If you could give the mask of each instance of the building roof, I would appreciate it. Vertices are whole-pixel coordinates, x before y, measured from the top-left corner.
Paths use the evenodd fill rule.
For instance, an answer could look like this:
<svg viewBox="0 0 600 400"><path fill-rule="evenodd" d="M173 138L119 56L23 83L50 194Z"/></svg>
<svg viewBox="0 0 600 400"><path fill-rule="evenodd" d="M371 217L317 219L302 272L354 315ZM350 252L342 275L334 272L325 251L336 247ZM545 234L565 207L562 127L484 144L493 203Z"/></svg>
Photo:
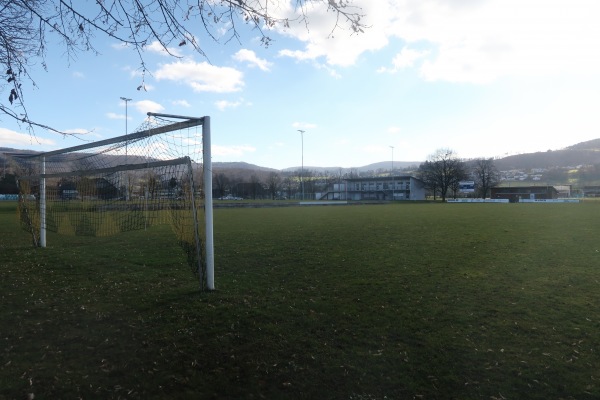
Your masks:
<svg viewBox="0 0 600 400"><path fill-rule="evenodd" d="M413 176L405 175L401 176L386 176L374 177L350 178L346 178L345 181L352 182L374 181L389 181L393 179L394 180L405 180L412 179L420 181L420 179Z"/></svg>
<svg viewBox="0 0 600 400"><path fill-rule="evenodd" d="M557 192L557 190L554 186L550 185L539 185L535 186L500 186L492 187L491 189L497 192L508 193L529 193L533 192L537 193L545 191L545 192L552 191Z"/></svg>

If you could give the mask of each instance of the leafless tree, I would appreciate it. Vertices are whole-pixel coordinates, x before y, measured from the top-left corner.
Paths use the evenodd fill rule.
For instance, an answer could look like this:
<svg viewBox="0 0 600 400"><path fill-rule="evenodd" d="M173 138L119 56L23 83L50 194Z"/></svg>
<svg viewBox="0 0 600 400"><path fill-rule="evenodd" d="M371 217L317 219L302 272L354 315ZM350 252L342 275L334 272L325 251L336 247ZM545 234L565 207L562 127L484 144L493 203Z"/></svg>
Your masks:
<svg viewBox="0 0 600 400"><path fill-rule="evenodd" d="M279 173L273 171L273 172L269 173L266 183L267 190L272 199L275 200L279 191L281 188L281 177Z"/></svg>
<svg viewBox="0 0 600 400"><path fill-rule="evenodd" d="M252 199L256 199L260 188L260 180L256 174L252 174L250 178L250 192Z"/></svg>
<svg viewBox="0 0 600 400"><path fill-rule="evenodd" d="M282 182L282 187L285 192L286 192L287 196L288 199L292 198L292 194L294 189L297 187L297 183L295 179L291 176L289 174L284 177L284 178Z"/></svg>
<svg viewBox="0 0 600 400"><path fill-rule="evenodd" d="M346 175L348 179L351 179L358 178L360 175L357 169L353 168L351 168L349 172Z"/></svg>
<svg viewBox="0 0 600 400"><path fill-rule="evenodd" d="M307 16L309 7L322 4L337 17L332 28L331 35L338 28L349 27L351 33L361 33L365 27L360 9L352 5L350 0L295 0L295 17L277 14L285 2L278 0L97 0L93 2L66 0L0 0L0 64L5 72L4 80L0 85L0 113L20 121L31 130L36 126L66 134L31 119L27 111L22 81L35 82L29 72L31 65L40 64L47 69L46 56L48 49L58 41L71 62L79 52L96 52L95 43L99 37L107 37L126 46L137 53L142 77L137 90L145 90L144 78L148 71L144 59L145 47L157 41L170 56L178 57L172 48L187 46L208 59L204 51L202 37L218 41L240 40L239 24L249 24L260 36L262 45L269 46L272 40L268 33L275 27L288 28L292 22L303 23L308 30ZM217 34L222 30L226 30L228 35Z"/></svg>
<svg viewBox="0 0 600 400"><path fill-rule="evenodd" d="M215 173L213 180L213 184L214 190L215 190L218 197L222 197L226 195L225 194L230 188L230 179L223 173L217 173L216 175Z"/></svg>
<svg viewBox="0 0 600 400"><path fill-rule="evenodd" d="M494 163L493 159L489 158L490 159L475 159L473 165L473 173L478 195L483 198L486 198L491 188L497 185L500 181L500 173Z"/></svg>
<svg viewBox="0 0 600 400"><path fill-rule="evenodd" d="M468 175L465 164L461 162L460 168L458 168L455 172L455 179L452 180L450 184L450 188L452 195L452 196L455 200L458 196L460 192L460 182L467 179Z"/></svg>
<svg viewBox="0 0 600 400"><path fill-rule="evenodd" d="M425 188L433 195L433 199L436 200L438 189L438 181L436 178L436 171L434 163L431 161L427 160L420 165L417 174L424 183Z"/></svg>
<svg viewBox="0 0 600 400"><path fill-rule="evenodd" d="M338 175L331 171L325 171L322 175L323 187L323 191L326 191L333 187L333 183L338 182Z"/></svg>
<svg viewBox="0 0 600 400"><path fill-rule="evenodd" d="M465 177L465 168L464 164L452 149L438 149L436 152L429 156L428 160L419 167L419 176L424 181L427 188L433 192L434 197L438 192L443 201L446 200L448 193L454 186L458 187L458 182Z"/></svg>
<svg viewBox="0 0 600 400"><path fill-rule="evenodd" d="M19 191L15 174L3 174L0 178L0 194L18 194Z"/></svg>

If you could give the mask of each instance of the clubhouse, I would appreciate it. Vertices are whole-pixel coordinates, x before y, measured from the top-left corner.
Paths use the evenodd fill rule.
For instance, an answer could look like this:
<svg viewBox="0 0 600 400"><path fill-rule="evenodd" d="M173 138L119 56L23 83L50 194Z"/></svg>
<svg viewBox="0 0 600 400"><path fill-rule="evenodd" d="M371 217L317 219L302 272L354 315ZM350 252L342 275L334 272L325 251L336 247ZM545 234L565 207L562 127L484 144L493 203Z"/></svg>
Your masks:
<svg viewBox="0 0 600 400"><path fill-rule="evenodd" d="M325 193L321 193L316 196L318 200L352 200L354 201L367 200L425 200L426 194L423 180L410 176L387 176L385 177L355 178L346 179L344 182L333 184L332 190Z"/></svg>

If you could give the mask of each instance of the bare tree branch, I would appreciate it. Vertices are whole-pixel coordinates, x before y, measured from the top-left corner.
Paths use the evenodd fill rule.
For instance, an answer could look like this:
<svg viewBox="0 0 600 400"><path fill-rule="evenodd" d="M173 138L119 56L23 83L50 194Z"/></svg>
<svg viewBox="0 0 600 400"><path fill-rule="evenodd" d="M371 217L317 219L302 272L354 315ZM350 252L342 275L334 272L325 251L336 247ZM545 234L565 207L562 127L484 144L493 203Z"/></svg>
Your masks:
<svg viewBox="0 0 600 400"><path fill-rule="evenodd" d="M276 14L278 5L286 3L282 0L96 0L95 4L71 0L0 0L0 66L5 69L4 80L0 82L0 113L27 125L30 131L37 127L64 134L68 134L32 120L28 116L22 86L23 80L35 84L27 69L38 62L47 70L46 55L50 36L59 38L69 61L73 60L79 52L96 52L94 45L98 34L133 48L137 54L142 75L142 81L137 90L143 89L147 70L144 58L145 47L154 42L159 43L166 53L173 57L178 57L172 47L188 45L197 53L208 59L193 32L204 34L214 41L219 42L218 29L226 28L229 35L223 38L226 43L233 39L241 41L237 22L242 21L260 33L262 46L268 47L272 41L268 31L277 26L288 28L290 24L289 16ZM351 34L361 33L366 27L361 20L362 16L359 8L352 6L351 0L296 0L295 5L298 15L294 20L303 22L308 30L308 7L312 5L326 5L327 12L333 12L337 15L330 36L344 25L349 26ZM201 31L193 24L194 20L201 21Z"/></svg>

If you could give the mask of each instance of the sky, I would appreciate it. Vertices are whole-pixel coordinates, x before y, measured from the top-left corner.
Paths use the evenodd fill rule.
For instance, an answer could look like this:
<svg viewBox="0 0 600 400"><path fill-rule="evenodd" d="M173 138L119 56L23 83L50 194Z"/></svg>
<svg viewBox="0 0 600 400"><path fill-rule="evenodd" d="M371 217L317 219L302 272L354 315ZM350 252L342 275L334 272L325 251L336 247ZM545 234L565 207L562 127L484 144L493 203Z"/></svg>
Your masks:
<svg viewBox="0 0 600 400"><path fill-rule="evenodd" d="M596 0L353 0L367 28L364 33L354 34L344 25L335 29L334 13L326 12L323 3L307 5L308 25L293 21L288 28L276 27L269 32L273 43L265 49L255 31L239 23L240 41L219 37L218 43L202 34L200 24L195 32L207 58L185 46L172 49L180 58L171 57L152 42L144 54L146 65L145 90L136 90L142 81L136 52L98 33L94 41L99 55L88 52L69 59L59 45L50 46L45 71L39 61L29 69L37 85L26 82L23 87L30 118L76 136L66 136L36 128L34 135L6 116L0 116L0 147L46 151L77 145L85 141L106 139L134 131L143 123L147 112L211 117L213 162L244 162L277 169L296 167L358 167L381 161L424 161L438 149L451 149L461 158L498 157L521 153L554 150L600 137L600 3ZM292 2L280 1L275 12L288 16L293 15ZM132 99L127 104L120 97Z"/></svg>

